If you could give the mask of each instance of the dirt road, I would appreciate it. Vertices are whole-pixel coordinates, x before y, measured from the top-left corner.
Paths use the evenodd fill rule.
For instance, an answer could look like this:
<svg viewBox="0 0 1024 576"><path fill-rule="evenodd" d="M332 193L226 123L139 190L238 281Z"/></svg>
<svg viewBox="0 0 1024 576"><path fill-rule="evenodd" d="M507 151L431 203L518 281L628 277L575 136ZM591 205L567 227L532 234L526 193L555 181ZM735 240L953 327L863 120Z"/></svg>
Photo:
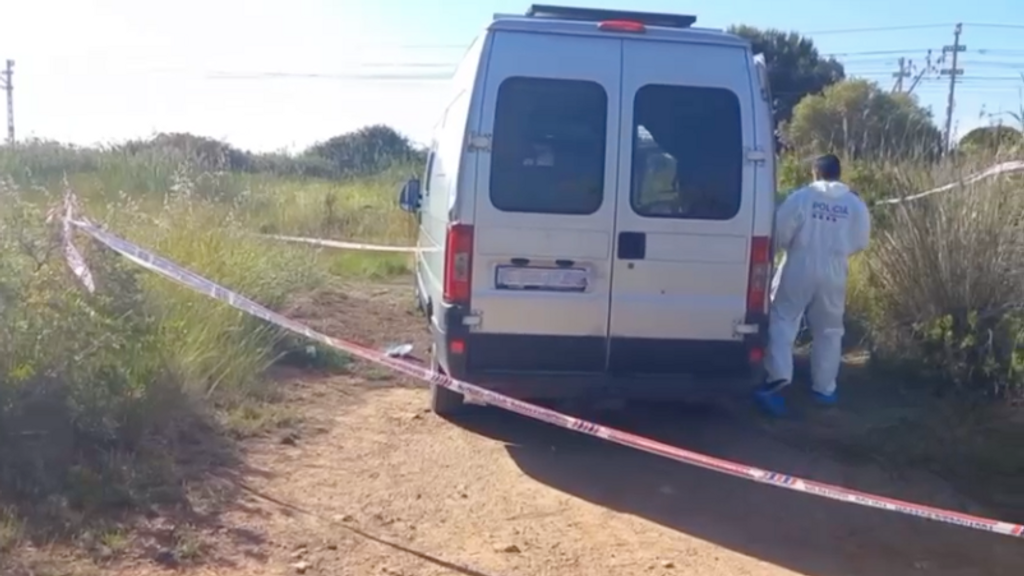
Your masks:
<svg viewBox="0 0 1024 576"><path fill-rule="evenodd" d="M748 575L881 576L910 574L999 576L1024 573L1024 542L826 501L723 476L650 456L493 410L481 410L457 427L426 412L427 394L420 386L371 367L357 366L348 376L327 378L295 373L288 395L305 419L300 431L251 443L232 484L241 487L215 516L214 528L203 528L204 563L184 570L188 574L274 575L291 574L424 576L428 575L511 576L567 575ZM945 506L970 507L940 482L926 477L895 480L879 468L843 463L790 447L766 435L749 414L735 408L644 406L614 424L682 446L776 470ZM380 345L413 339L423 351L423 336L404 289L385 287L319 295L289 311L331 333ZM144 574L164 571L150 553L142 553L134 560L111 568L115 574Z"/></svg>

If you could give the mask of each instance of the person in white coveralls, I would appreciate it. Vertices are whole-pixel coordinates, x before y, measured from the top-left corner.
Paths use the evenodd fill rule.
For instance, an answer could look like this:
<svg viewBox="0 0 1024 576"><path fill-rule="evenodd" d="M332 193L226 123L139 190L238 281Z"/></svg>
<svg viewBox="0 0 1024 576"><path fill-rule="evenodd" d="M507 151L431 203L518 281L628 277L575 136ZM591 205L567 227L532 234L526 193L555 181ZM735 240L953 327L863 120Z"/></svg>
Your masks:
<svg viewBox="0 0 1024 576"><path fill-rule="evenodd" d="M813 396L828 406L837 402L836 382L841 362L848 261L851 256L867 248L870 236L871 221L867 206L850 188L841 182L841 164L837 157L831 154L817 158L814 164L814 182L790 194L776 211L775 249L785 251L785 262L771 303L767 349L765 358L766 380L756 391L755 398L764 409L775 415L785 414L785 404L780 393L793 378L793 348L802 317L806 314L812 336L811 367Z"/></svg>

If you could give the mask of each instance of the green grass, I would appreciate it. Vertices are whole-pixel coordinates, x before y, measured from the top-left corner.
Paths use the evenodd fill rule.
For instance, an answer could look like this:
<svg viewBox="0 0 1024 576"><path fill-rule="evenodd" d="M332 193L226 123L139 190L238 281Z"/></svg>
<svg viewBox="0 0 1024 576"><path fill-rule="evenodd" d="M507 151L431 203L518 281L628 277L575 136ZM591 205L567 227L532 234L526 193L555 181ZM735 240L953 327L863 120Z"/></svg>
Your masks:
<svg viewBox="0 0 1024 576"><path fill-rule="evenodd" d="M260 239L257 234L267 232L404 245L412 241L410 218L395 207L394 195L409 171L395 170L372 179L345 182L203 170L183 157L37 145L0 149L0 369L0 506L13 506L0 517L0 550L28 537L43 538L100 530L107 550L121 549L123 529L102 519L153 502L185 504L184 486L195 481L195 466L181 466L195 457L181 452L202 446L202 454L216 454L217 465L231 465L233 449L228 441L297 425L300 417L275 401L279 396L266 370L277 361L343 371L349 360L343 355L311 344L138 267L78 232L73 239L86 258L98 286L95 294L86 293L66 268L56 227L45 222L46 211L59 202L66 185L80 198L85 216L132 241L271 308L282 308L295 296L318 289L333 280L384 279L409 272L409 256L364 254Z"/></svg>
<svg viewBox="0 0 1024 576"><path fill-rule="evenodd" d="M9 509L0 508L0 554L9 553L20 541L22 537L22 524L14 511Z"/></svg>
<svg viewBox="0 0 1024 576"><path fill-rule="evenodd" d="M318 181L268 181L239 204L239 215L246 228L264 233L399 246L415 245L416 224L414 219L397 208L396 198L399 187L409 170L397 169L383 175L358 181L342 182ZM413 259L408 254L364 252L327 248L319 249L305 246L301 249L315 253L321 268L342 279L363 278L379 280L409 273Z"/></svg>
<svg viewBox="0 0 1024 576"><path fill-rule="evenodd" d="M302 418L283 405L266 369L276 361L342 371L350 361L344 355L317 347L144 270L77 233L75 239L96 277L98 292L87 295L67 271L54 226L45 224L46 210L59 201L66 182L81 199L86 215L121 235L271 308L282 308L293 298L337 280L385 280L409 273L411 256L320 248L259 238L258 234L279 234L408 246L415 240L415 221L396 207L398 187L416 168L400 167L370 178L329 181L261 173L231 173L205 169L181 155L63 148L39 143L14 149L0 148L0 363L0 510L0 552L28 538L87 532L101 534L105 549L120 548L121 527L107 518L155 502L181 504L187 497L182 487L196 482L195 454L180 454L197 446L212 466L230 466L235 460L233 440L296 426ZM874 245L852 263L848 305L851 342L881 358L899 357L905 379L964 395L963 410L974 410L986 385L1002 381L1011 392L1021 385L1024 359L1013 337L1016 324L963 324L972 312L1024 308L1024 286L1003 282L1018 277L973 264L997 262L1002 270L1024 270L1024 250L1017 252L1024 204L1004 200L1023 197L1019 180L976 185L904 208L875 207ZM992 156L961 163L849 163L851 183L869 199L920 191L995 161ZM985 454L1008 470L1019 469L1003 439L992 439ZM782 159L784 186L797 185L802 168L790 159ZM990 332L1000 336L997 354L977 344ZM201 546L189 535L180 546L197 555ZM924 308L921 293L937 305ZM947 288L964 285L973 289L956 292Z"/></svg>

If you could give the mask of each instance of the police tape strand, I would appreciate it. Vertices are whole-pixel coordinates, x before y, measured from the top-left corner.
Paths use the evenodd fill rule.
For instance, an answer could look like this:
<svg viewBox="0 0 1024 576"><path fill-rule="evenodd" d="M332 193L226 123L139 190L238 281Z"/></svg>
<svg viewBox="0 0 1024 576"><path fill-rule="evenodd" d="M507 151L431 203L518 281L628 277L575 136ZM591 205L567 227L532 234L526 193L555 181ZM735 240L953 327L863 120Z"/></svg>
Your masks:
<svg viewBox="0 0 1024 576"><path fill-rule="evenodd" d="M694 466L761 483L834 500L903 514L987 532L1024 538L1024 525L1010 523L883 497L736 463L673 446L637 435L566 415L556 411L519 400L432 371L419 365L391 357L384 353L350 342L328 336L266 308L253 301L111 233L84 219L75 219L69 207L63 216L67 225L78 229L139 265L195 291L226 303L237 309L312 340L362 359L379 364L411 377L463 394L474 401L500 408L563 428ZM90 278L88 288L92 289L91 278L82 260L69 261L75 275L84 280L83 274ZM70 235L65 235L65 243L71 244ZM73 252L66 248L65 253L69 256Z"/></svg>
<svg viewBox="0 0 1024 576"><path fill-rule="evenodd" d="M400 253L413 253L431 251L430 249L410 246L402 246L380 245L374 244L303 237L264 234L260 237L294 243L302 243L325 247L354 250Z"/></svg>
<svg viewBox="0 0 1024 576"><path fill-rule="evenodd" d="M439 251L437 247L397 246L326 239L269 234L261 234L260 237L275 240L294 243L301 243L323 247L362 251L369 251L395 253L414 253ZM956 182L948 184L916 194L878 200L875 205L894 205L917 200L939 193L952 190L959 186L968 185L996 176L1013 174L1024 172L1024 161L1011 161L994 165L983 171L965 177Z"/></svg>

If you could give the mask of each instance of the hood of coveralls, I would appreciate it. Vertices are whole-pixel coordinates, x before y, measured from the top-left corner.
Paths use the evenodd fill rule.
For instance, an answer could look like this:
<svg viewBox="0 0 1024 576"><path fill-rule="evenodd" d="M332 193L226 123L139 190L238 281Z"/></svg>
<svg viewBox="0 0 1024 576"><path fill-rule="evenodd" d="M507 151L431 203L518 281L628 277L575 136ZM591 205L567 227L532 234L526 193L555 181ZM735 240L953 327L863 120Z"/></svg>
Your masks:
<svg viewBox="0 0 1024 576"><path fill-rule="evenodd" d="M834 181L819 180L811 183L808 187L813 189L823 194L834 198L842 195L850 191L849 187L842 182Z"/></svg>

